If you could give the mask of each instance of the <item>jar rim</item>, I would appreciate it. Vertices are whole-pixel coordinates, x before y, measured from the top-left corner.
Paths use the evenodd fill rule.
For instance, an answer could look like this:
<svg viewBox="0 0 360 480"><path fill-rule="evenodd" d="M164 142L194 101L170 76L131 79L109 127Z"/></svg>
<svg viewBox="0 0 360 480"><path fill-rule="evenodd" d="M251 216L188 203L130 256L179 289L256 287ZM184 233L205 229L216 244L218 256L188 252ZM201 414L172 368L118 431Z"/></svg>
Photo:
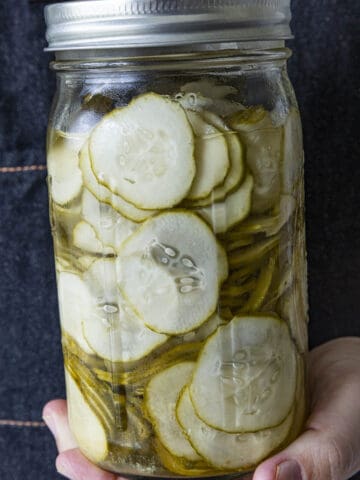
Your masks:
<svg viewBox="0 0 360 480"><path fill-rule="evenodd" d="M210 43L214 44L228 42L282 40L292 38L290 27L291 13L289 0L122 0L87 0L51 4L44 8L47 30L48 51L91 49L132 48L160 46L173 46Z"/></svg>

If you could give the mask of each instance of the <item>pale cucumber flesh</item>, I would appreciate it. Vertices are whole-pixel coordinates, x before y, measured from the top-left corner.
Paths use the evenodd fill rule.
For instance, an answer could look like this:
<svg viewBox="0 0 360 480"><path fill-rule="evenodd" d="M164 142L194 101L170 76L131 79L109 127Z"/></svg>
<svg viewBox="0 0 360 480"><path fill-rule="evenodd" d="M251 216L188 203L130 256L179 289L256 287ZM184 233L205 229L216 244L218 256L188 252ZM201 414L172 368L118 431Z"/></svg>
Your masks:
<svg viewBox="0 0 360 480"><path fill-rule="evenodd" d="M161 372L152 379L147 386L145 394L145 402L147 410L150 416L155 430L159 439L166 448L175 456L185 458L191 461L196 461L202 459L193 448L184 434L176 418L176 406L182 389L190 380L195 364L192 362L182 362Z"/></svg>
<svg viewBox="0 0 360 480"><path fill-rule="evenodd" d="M214 428L231 433L252 432L274 427L282 423L289 413L295 398L296 374L297 367L296 350L291 340L289 330L285 322L275 317L263 316L246 316L235 318L226 326L219 328L206 344L199 358L189 390L192 402L197 415L206 423Z"/></svg>
<svg viewBox="0 0 360 480"><path fill-rule="evenodd" d="M190 189L195 175L194 150L194 135L184 111L178 104L155 94L148 94L139 97L131 102L127 107L113 111L102 120L92 133L89 143L89 149L92 168L99 182L127 201L142 209L171 208L182 200ZM155 117L153 111L158 112Z"/></svg>

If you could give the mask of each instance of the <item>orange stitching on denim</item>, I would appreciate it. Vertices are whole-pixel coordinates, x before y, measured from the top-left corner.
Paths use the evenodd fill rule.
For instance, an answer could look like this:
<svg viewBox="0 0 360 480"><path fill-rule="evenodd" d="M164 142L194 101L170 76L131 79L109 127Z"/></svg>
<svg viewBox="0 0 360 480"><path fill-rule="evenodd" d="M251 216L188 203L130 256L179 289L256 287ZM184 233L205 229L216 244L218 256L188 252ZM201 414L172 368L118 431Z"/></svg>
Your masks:
<svg viewBox="0 0 360 480"><path fill-rule="evenodd" d="M29 165L31 166L27 166L7 167L0 167L0 173L13 173L24 172L41 171L46 170L47 166L45 165Z"/></svg>
<svg viewBox="0 0 360 480"><path fill-rule="evenodd" d="M46 425L44 422L32 421L26 421L6 420L0 420L0 428L1 426L22 427L35 428L46 427Z"/></svg>

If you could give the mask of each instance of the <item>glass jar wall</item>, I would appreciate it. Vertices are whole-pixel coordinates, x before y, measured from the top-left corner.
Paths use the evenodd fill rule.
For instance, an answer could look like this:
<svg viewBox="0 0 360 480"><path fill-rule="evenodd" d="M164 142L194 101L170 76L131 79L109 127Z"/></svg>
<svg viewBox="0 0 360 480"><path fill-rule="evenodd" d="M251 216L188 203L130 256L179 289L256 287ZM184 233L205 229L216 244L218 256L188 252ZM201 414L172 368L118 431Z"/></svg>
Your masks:
<svg viewBox="0 0 360 480"><path fill-rule="evenodd" d="M125 54L120 50L60 52L54 65L58 78L58 90L49 129L48 144L49 187L70 422L81 451L97 465L117 473L162 477L218 477L252 469L260 462L292 441L300 433L305 416L304 358L307 348L307 311L303 200L303 157L300 119L295 97L286 73L286 61L289 51L276 45L245 43L225 44L210 47L152 48Z"/></svg>

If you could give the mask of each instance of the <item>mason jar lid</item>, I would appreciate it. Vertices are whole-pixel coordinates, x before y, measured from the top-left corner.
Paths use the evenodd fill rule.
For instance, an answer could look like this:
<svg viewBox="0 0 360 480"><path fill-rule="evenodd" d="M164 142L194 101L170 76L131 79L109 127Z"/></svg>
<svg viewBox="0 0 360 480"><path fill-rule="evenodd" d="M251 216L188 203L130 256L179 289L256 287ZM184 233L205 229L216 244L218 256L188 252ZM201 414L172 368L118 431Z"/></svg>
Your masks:
<svg viewBox="0 0 360 480"><path fill-rule="evenodd" d="M292 37L289 22L291 18L290 0L88 0L53 4L46 7L45 14L47 29L48 50L54 51L78 49L122 48L160 46L170 46L191 44L248 41L284 40Z"/></svg>

